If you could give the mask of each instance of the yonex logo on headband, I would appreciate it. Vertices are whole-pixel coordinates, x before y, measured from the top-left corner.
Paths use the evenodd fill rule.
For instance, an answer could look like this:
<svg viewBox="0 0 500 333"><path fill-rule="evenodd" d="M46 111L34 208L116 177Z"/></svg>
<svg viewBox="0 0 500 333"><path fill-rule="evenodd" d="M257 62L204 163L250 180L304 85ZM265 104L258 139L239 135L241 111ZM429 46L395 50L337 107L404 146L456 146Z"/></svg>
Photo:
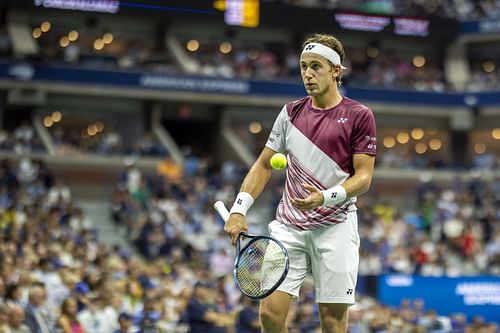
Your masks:
<svg viewBox="0 0 500 333"><path fill-rule="evenodd" d="M347 69L341 63L340 56L336 51L327 46L320 43L308 43L304 48L302 52L302 54L307 52L310 53L314 53L322 56L328 60L332 63L336 65L340 65L342 69Z"/></svg>

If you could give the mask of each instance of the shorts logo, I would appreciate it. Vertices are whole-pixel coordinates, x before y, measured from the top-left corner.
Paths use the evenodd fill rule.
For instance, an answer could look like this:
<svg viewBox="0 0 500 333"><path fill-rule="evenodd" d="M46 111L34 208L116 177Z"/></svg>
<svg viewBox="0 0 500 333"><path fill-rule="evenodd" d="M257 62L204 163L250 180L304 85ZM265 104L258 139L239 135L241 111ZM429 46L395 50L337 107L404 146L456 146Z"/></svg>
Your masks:
<svg viewBox="0 0 500 333"><path fill-rule="evenodd" d="M343 124L347 122L348 120L348 118L339 118L337 121L337 123L343 123Z"/></svg>
<svg viewBox="0 0 500 333"><path fill-rule="evenodd" d="M242 203L242 199L238 199L237 201L238 202L236 203L241 205Z"/></svg>
<svg viewBox="0 0 500 333"><path fill-rule="evenodd" d="M331 198L334 199L337 197L337 192L333 192L331 195Z"/></svg>
<svg viewBox="0 0 500 333"><path fill-rule="evenodd" d="M347 289L347 293L348 295L352 295L353 293L353 289Z"/></svg>
<svg viewBox="0 0 500 333"><path fill-rule="evenodd" d="M316 46L314 45L309 45L304 49L307 51L311 50Z"/></svg>

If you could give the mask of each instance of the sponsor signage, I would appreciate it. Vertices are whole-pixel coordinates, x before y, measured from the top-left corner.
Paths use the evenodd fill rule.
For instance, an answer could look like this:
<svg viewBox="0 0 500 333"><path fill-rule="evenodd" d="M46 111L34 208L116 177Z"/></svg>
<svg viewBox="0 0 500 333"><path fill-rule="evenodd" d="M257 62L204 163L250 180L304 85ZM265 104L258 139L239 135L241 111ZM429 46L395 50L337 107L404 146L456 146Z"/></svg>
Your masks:
<svg viewBox="0 0 500 333"><path fill-rule="evenodd" d="M342 29L352 30L376 32L384 31L390 25L394 34L407 36L417 36L424 37L429 35L429 27L430 21L426 19L407 17L390 17L374 15L367 15L355 13L339 13L335 15L335 19Z"/></svg>
<svg viewBox="0 0 500 333"><path fill-rule="evenodd" d="M435 309L439 314L448 315L455 313L462 313L466 315L468 320L477 315L483 316L486 320L500 323L499 308L500 310L500 277L489 276L467 277L459 277L455 278L447 277L429 277L405 275L387 275L379 277L378 290L378 298L384 303L395 306L399 306L402 300L409 299L420 299L424 301L426 309Z"/></svg>
<svg viewBox="0 0 500 333"><path fill-rule="evenodd" d="M109 13L113 14L118 13L120 6L120 1L116 0L33 0L35 6L58 9L71 10L83 11L96 12Z"/></svg>

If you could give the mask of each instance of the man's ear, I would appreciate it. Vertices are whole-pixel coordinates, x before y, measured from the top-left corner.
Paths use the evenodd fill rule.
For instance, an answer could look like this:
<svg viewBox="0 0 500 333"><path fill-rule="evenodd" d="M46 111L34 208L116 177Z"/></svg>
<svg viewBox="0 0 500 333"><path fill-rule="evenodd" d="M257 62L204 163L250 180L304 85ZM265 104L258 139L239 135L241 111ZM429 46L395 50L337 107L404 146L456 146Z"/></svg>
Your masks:
<svg viewBox="0 0 500 333"><path fill-rule="evenodd" d="M339 76L341 72L340 73L341 69L339 65L333 65L333 68L332 75L334 79Z"/></svg>

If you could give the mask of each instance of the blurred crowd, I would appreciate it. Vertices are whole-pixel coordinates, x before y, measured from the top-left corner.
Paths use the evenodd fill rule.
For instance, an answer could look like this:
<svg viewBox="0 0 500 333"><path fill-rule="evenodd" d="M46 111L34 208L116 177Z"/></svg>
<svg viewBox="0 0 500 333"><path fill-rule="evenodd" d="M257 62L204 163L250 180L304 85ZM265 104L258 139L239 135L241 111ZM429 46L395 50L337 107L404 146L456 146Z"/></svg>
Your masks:
<svg viewBox="0 0 500 333"><path fill-rule="evenodd" d="M88 133L86 126L83 131L78 127L68 127L55 125L49 129L50 138L58 155L71 155L94 154L105 156L132 156L155 157L164 157L167 153L167 149L157 139L152 133L146 132L133 140L129 137L124 138L122 133L109 129ZM41 140L35 129L29 120L23 120L19 125L10 130L4 128L0 129L0 150L10 151L20 155L30 153L46 152L47 150L45 145Z"/></svg>
<svg viewBox="0 0 500 333"><path fill-rule="evenodd" d="M90 45L87 45L82 42L71 43L65 47L59 46L59 34L49 34L37 40L40 48L40 54L35 59L41 63L60 65L64 66L71 65L78 65L78 67L89 69L112 70L116 69L135 71L140 70L159 73L176 73L180 72L180 68L176 65L171 53L156 45L155 39L129 39L123 38L119 44L109 49L104 46L100 49L96 49Z"/></svg>
<svg viewBox="0 0 500 333"><path fill-rule="evenodd" d="M427 60L425 66L417 67L412 63L412 55L397 55L392 51L380 49L376 47L362 48L352 48L346 47L347 58L345 64L348 68L344 74L344 83L348 86L357 86L380 87L392 89L404 89L420 91L444 92L447 88L442 65L436 60ZM219 51L219 44L214 43L200 46L199 50L189 53L199 64L199 74L210 76L221 76L227 78L236 78L270 80L300 80L299 51L292 51L292 48L285 45L266 45L258 47L234 47L230 53L224 54Z"/></svg>
<svg viewBox="0 0 500 333"><path fill-rule="evenodd" d="M404 209L393 204L375 199L378 193L371 193L361 206L360 215L361 256L360 273L368 275L386 273L419 274L429 276L467 276L481 274L500 275L500 179L489 181L483 179L477 174L468 183L456 178L448 187L438 186L429 179L421 183L414 206Z"/></svg>
<svg viewBox="0 0 500 333"><path fill-rule="evenodd" d="M36 136L35 130L29 121L24 121L12 131L8 131L8 130L4 128L0 128L0 150L5 150L12 151L18 154L22 154L36 152L44 152L45 148L43 144L37 135Z"/></svg>
<svg viewBox="0 0 500 333"><path fill-rule="evenodd" d="M355 305L349 309L349 333L392 332L417 332L421 333L468 332L496 333L500 331L498 325L494 323L488 323L480 316L476 316L467 320L463 314L457 313L448 316L444 316L431 309L427 309L424 302L419 299L413 300L403 300L398 307L391 307L379 304L369 297L361 297Z"/></svg>
<svg viewBox="0 0 500 333"><path fill-rule="evenodd" d="M97 49L78 40L63 48L59 44L59 34L50 31L36 40L40 49L39 54L28 57L30 61L46 64L65 66L76 66L87 69L141 71L171 74L183 73L226 78L297 81L300 77L299 58L300 47L289 42L275 43L259 43L229 38L232 43L219 39L196 41L197 45L195 49L185 51L186 57L176 55L163 45L164 41L158 41L153 38L146 40L122 39L115 47ZM394 51L371 46L364 48L352 48L346 45L346 59L345 64L348 68L344 74L344 82L345 86L397 89L438 92L455 89L445 80L443 59L429 56L420 60L421 64L415 64L414 54L398 54ZM498 73L500 66L490 71L483 68L481 63L473 62L471 66L471 78L465 89L469 91L491 91L499 89ZM0 55L10 54L11 48L8 34L0 28ZM181 38L177 40L182 46L189 45L190 41ZM195 66L189 72L182 63L189 62Z"/></svg>
<svg viewBox="0 0 500 333"><path fill-rule="evenodd" d="M500 2L497 0L435 0L431 1L413 0L356 0L347 2L338 0L264 0L269 2L276 1L286 3L291 5L308 7L335 8L359 11L376 14L423 15L429 15L440 16L462 20L469 20L491 18L496 18L500 17Z"/></svg>
<svg viewBox="0 0 500 333"><path fill-rule="evenodd" d="M471 65L471 70L470 81L467 83L466 90L471 92L492 91L496 91L500 90L500 59L492 59L487 63L490 67L487 72L484 70L485 62L473 61Z"/></svg>
<svg viewBox="0 0 500 333"><path fill-rule="evenodd" d="M58 154L66 155L94 154L108 156L125 155L159 157L164 156L167 152L166 148L160 143L152 133L145 133L140 137L133 141L129 138L125 138L117 131L111 130L107 130L97 133L88 134L85 128L83 132L77 128L72 128L58 127L51 130L53 142ZM131 143L127 144L124 139Z"/></svg>
<svg viewBox="0 0 500 333"><path fill-rule="evenodd" d="M62 179L54 176L41 161L30 161L29 173L18 164L4 159L0 165L0 332L48 333L177 332L258 332L257 304L242 297L231 276L234 251L222 229L222 223L212 211L212 204L216 199L231 203L244 169L229 163L218 170L209 159L191 156L183 169L170 160L158 167L157 173L149 175L131 165L124 171L112 199L112 216L118 232L122 229L136 245L141 255L136 255L130 249L108 248L99 242L94 223L74 202L71 191ZM458 183L444 192L428 183L419 192L419 217L402 216L390 205L361 205L360 228L362 239L361 274L378 274L382 272L420 273L426 275L500 273L500 234L498 229L499 199L487 183L478 181L470 184ZM396 310L364 298L352 309L350 332L384 332L395 329L403 331L439 332L498 332L496 326L463 316L441 317L422 306L411 311L404 306ZM319 323L313 285L308 281L302 289L300 301L294 305L289 320L290 332L318 332Z"/></svg>

